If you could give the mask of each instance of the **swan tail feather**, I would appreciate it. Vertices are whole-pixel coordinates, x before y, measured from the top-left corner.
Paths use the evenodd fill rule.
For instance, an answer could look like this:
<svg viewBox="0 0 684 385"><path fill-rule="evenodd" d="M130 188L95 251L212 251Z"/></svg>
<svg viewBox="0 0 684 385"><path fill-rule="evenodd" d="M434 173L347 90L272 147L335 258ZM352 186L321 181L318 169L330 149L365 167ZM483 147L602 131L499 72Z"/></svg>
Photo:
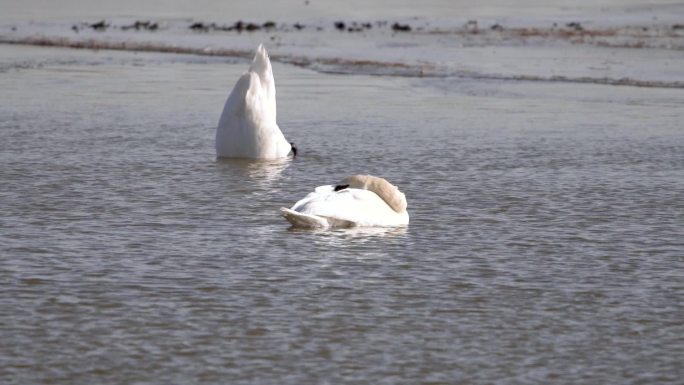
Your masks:
<svg viewBox="0 0 684 385"><path fill-rule="evenodd" d="M313 215L300 213L296 211L286 208L281 208L280 211L284 218L290 222L293 227L300 228L324 228L329 227L328 223L326 219L322 217Z"/></svg>
<svg viewBox="0 0 684 385"><path fill-rule="evenodd" d="M280 210L283 217L289 221L293 227L300 228L327 228L331 227L338 228L347 228L356 226L356 222L335 218L301 213L287 208L281 208Z"/></svg>

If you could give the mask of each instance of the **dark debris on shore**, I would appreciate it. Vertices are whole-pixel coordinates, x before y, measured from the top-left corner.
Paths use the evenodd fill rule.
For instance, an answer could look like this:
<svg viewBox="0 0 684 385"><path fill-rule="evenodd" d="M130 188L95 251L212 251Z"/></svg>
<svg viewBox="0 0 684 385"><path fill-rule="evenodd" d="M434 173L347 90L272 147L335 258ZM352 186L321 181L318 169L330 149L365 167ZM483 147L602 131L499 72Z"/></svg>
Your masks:
<svg viewBox="0 0 684 385"><path fill-rule="evenodd" d="M249 32L263 30L267 30L290 31L295 30L299 31L304 29L311 28L321 32L326 28L319 26L314 27L302 24L298 22L290 25L283 23L279 25L272 21L268 21L262 24L251 22L238 21L231 25L220 25L213 23L194 22L188 28L197 32L224 31L234 31L241 32L245 31ZM353 21L349 22L341 21L335 21L332 26L334 30L342 32L363 32L376 28L380 29L389 25L389 21L382 21L370 22L366 21L362 22ZM408 24L402 24L395 22L389 28L395 32L410 32L414 28Z"/></svg>
<svg viewBox="0 0 684 385"><path fill-rule="evenodd" d="M410 25L406 24L400 24L395 22L392 26L392 30L398 32L410 32L412 29Z"/></svg>
<svg viewBox="0 0 684 385"><path fill-rule="evenodd" d="M272 21L268 21L262 24L258 24L251 22L236 21L233 25L219 25L215 23L208 23L196 22L190 25L188 29L198 32L221 31L234 31L241 32L246 31L250 32L262 30L268 30L276 28L276 23Z"/></svg>
<svg viewBox="0 0 684 385"><path fill-rule="evenodd" d="M88 23L74 24L71 28L74 32L78 32L84 29L91 29L94 31L102 32L107 30L110 28L117 28L123 30L150 31L151 32L156 31L160 28L159 23L150 21L144 21L138 20L131 24L118 26L113 26L105 20L103 20L93 23Z"/></svg>
<svg viewBox="0 0 684 385"><path fill-rule="evenodd" d="M282 31L286 32L295 30L299 31L310 28L322 32L325 28L321 26L308 26L299 22L291 24L282 23L278 24L273 21L267 21L263 23L248 22L240 20L230 24L218 24L214 22L209 23L201 22L192 22L188 27L190 30L201 33L216 32L237 32L276 31ZM99 32L103 32L112 29L142 31L152 32L161 29L160 23L147 20L137 20L131 24L115 26L104 20L93 23L86 23L74 24L71 28L74 32L78 32L87 29ZM389 25L389 21L363 22L356 22L334 21L332 28L341 32L363 32L375 28L383 28ZM393 32L409 32L414 29L408 24L402 24L395 22L390 27Z"/></svg>
<svg viewBox="0 0 684 385"><path fill-rule="evenodd" d="M143 30L151 31L155 31L159 28L159 24L157 22L145 21L136 21L132 24L119 27L123 30L135 29L136 31Z"/></svg>
<svg viewBox="0 0 684 385"><path fill-rule="evenodd" d="M623 34L627 36L649 38L654 37L667 36L676 38L681 37L684 32L684 24L675 24L664 26L665 30L640 26L618 28L596 29L587 28L579 22L572 21L560 24L555 22L547 28L539 27L506 27L496 21L483 26L476 20L468 20L459 27L446 29L434 27L430 28L428 24L416 22L412 25L408 23L390 22L386 20L381 20L372 22L364 21L360 22L352 21L336 20L330 25L331 30L343 33L361 33L372 30L388 31L394 34L416 33L429 34L480 35L494 39L501 38L507 39L514 38L526 39L535 37L542 38L556 38L568 40L573 43L583 44L592 39L613 37ZM191 22L186 28L198 33L223 32L251 33L260 31L269 32L287 32L308 30L323 31L326 27L319 25L307 25L297 22L291 24L268 21L260 23L239 20L231 24L218 24L214 22L208 23L199 21ZM101 32L111 29L117 29L123 31L131 31L154 32L165 27L158 22L149 20L137 20L131 24L119 25L113 25L105 20L101 20L93 23L86 23L74 24L71 29L76 33L82 30L89 30ZM595 44L614 44L599 41Z"/></svg>

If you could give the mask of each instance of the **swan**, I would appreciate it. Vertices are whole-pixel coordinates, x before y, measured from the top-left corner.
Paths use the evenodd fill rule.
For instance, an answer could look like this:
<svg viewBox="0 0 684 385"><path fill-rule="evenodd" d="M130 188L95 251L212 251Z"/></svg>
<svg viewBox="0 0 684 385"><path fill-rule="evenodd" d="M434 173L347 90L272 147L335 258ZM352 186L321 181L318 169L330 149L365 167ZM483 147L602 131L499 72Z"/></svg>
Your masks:
<svg viewBox="0 0 684 385"><path fill-rule="evenodd" d="M216 134L216 157L272 159L286 157L291 151L296 157L296 149L293 144L287 141L276 122L276 92L272 68L266 48L260 44L248 71L241 75L227 99L218 124Z"/></svg>
<svg viewBox="0 0 684 385"><path fill-rule="evenodd" d="M329 185L319 186L305 197L297 202L290 208L280 208L281 213L294 227L313 228L362 227L368 226L389 227L409 225L409 217L405 195L398 188L382 178L369 175L352 175L336 185Z"/></svg>

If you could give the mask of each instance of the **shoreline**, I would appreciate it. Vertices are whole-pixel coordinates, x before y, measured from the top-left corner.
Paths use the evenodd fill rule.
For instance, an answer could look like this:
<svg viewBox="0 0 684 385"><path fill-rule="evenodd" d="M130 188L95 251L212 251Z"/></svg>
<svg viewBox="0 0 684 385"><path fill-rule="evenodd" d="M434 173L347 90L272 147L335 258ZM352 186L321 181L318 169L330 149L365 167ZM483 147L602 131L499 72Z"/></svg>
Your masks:
<svg viewBox="0 0 684 385"><path fill-rule="evenodd" d="M584 76L572 77L563 75L543 76L525 74L511 75L476 72L466 70L445 72L431 64L413 65L408 63L392 62L377 60L362 60L320 57L310 58L295 55L279 54L270 54L273 61L328 74L384 76L438 78L457 78L487 80L540 82L554 82L619 86L628 86L648 88L684 89L684 81L659 81L635 79L624 77L615 78L607 77L592 77ZM248 49L201 48L145 42L97 40L93 39L77 40L61 37L38 36L14 39L0 37L0 44L91 50L95 51L102 50L133 52L140 52L235 58L249 60L254 53Z"/></svg>

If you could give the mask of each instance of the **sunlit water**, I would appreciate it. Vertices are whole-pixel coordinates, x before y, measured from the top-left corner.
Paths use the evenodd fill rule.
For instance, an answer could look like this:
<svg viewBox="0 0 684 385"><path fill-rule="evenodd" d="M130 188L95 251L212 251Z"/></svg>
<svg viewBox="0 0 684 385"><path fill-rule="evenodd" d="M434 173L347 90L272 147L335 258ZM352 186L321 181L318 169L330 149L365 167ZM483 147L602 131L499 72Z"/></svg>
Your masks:
<svg viewBox="0 0 684 385"><path fill-rule="evenodd" d="M575 84L325 75L275 63L279 120L284 135L298 145L299 157L276 162L216 161L213 146L215 125L228 92L248 62L186 56L14 48L0 57L6 69L0 76L0 382L10 384L49 383L393 384L482 383L636 384L681 383L684 331L684 139L682 90ZM389 230L295 231L277 214L316 187L358 172L384 176L406 193L411 220L409 228Z"/></svg>

